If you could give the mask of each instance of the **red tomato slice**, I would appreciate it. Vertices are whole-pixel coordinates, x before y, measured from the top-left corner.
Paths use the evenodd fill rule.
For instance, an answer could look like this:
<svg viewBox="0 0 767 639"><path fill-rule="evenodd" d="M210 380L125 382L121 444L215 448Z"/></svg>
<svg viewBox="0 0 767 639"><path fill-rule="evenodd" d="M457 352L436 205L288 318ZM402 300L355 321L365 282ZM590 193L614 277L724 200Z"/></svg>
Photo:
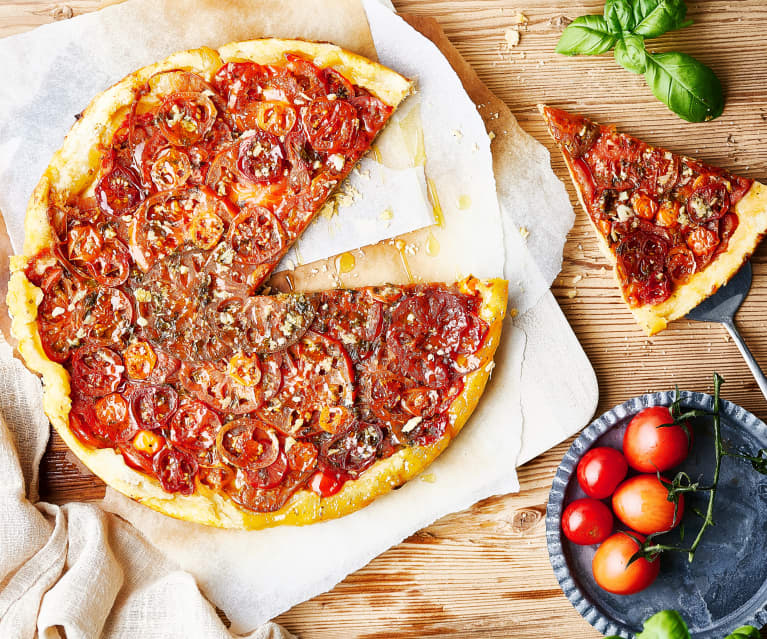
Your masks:
<svg viewBox="0 0 767 639"><path fill-rule="evenodd" d="M702 224L722 218L730 209L730 197L728 189L723 181L708 178L703 180L701 185L694 189L687 201L687 211L691 221Z"/></svg>
<svg viewBox="0 0 767 639"><path fill-rule="evenodd" d="M237 384L226 372L226 363L220 364L210 362L196 365L185 362L181 365L180 376L180 382L192 395L212 408L225 414L239 415L256 411L263 403L263 398L260 387L250 387Z"/></svg>
<svg viewBox="0 0 767 639"><path fill-rule="evenodd" d="M382 430L376 424L355 421L344 432L334 437L323 445L320 455L320 459L324 467L356 476L374 463L378 456L384 438Z"/></svg>
<svg viewBox="0 0 767 639"><path fill-rule="evenodd" d="M625 478L628 471L628 465L625 458L618 450L607 447L595 447L586 452L579 462L577 468L577 476L579 485L588 496L597 499L604 499L610 496Z"/></svg>
<svg viewBox="0 0 767 639"><path fill-rule="evenodd" d="M287 241L286 235L282 225L275 215L265 208L258 206L251 206L242 210L231 225L228 239L239 260L249 264L264 264L276 258L285 248Z"/></svg>
<svg viewBox="0 0 767 639"><path fill-rule="evenodd" d="M350 149L359 128L359 118L356 109L348 102L341 100L330 100L326 98L318 98L302 109L301 116L303 127L309 142L315 150L325 153L337 153Z"/></svg>
<svg viewBox="0 0 767 639"><path fill-rule="evenodd" d="M176 411L179 401L177 392L172 386L168 385L157 386L153 385L139 385L132 394L130 404L132 414L136 422L142 429L153 430L163 427L170 419Z"/></svg>
<svg viewBox="0 0 767 639"><path fill-rule="evenodd" d="M118 216L128 214L141 200L143 195L140 185L140 180L133 170L118 164L112 170L101 177L95 188L96 201L101 211L109 215Z"/></svg>
<svg viewBox="0 0 767 639"><path fill-rule="evenodd" d="M43 298L38 307L38 323L42 344L46 354L52 361L63 363L69 356L79 327L77 317L73 309L73 302L81 292L81 283L59 265L46 270L40 286L43 291Z"/></svg>
<svg viewBox="0 0 767 639"><path fill-rule="evenodd" d="M312 443L304 441L295 441L286 451L286 456L289 469L296 472L304 473L311 470L317 465L318 459L318 450Z"/></svg>
<svg viewBox="0 0 767 639"><path fill-rule="evenodd" d="M165 491L172 493L179 493L183 495L191 495L195 490L195 478L198 468L197 462L186 452L170 447L165 447L154 456L153 463L153 470Z"/></svg>
<svg viewBox="0 0 767 639"><path fill-rule="evenodd" d="M200 461L209 457L209 451L214 448L217 435L221 427L221 421L218 415L199 401L187 399L182 401L178 409L172 417L169 423L169 439L177 446L197 455Z"/></svg>
<svg viewBox="0 0 767 639"><path fill-rule="evenodd" d="M142 341L135 341L127 347L123 354L124 362L128 376L133 379L144 380L149 377L157 365L158 358L153 348L148 342Z"/></svg>
<svg viewBox="0 0 767 639"><path fill-rule="evenodd" d="M611 511L603 502L590 498L574 500L565 509L562 516L562 530L565 536L572 542L579 545L589 545L601 543L610 536L613 528L613 517Z"/></svg>
<svg viewBox="0 0 767 639"><path fill-rule="evenodd" d="M697 266L694 255L689 249L684 246L675 246L670 250L666 260L666 269L671 279L675 285L680 285L687 281L697 270Z"/></svg>
<svg viewBox="0 0 767 639"><path fill-rule="evenodd" d="M152 163L150 171L151 179L158 190L163 191L182 187L189 179L192 173L192 168L188 153L176 148L167 148L159 153Z"/></svg>
<svg viewBox="0 0 767 639"><path fill-rule="evenodd" d="M277 136L260 129L256 129L251 133L243 136L238 145L238 152L237 167L242 175L251 181L257 183L271 183L281 178L285 167L285 153Z"/></svg>
<svg viewBox="0 0 767 639"><path fill-rule="evenodd" d="M279 485L288 472L288 466L286 454L280 451L277 459L268 466L260 468L248 467L244 471L249 484L260 489L272 489Z"/></svg>
<svg viewBox="0 0 767 639"><path fill-rule="evenodd" d="M203 138L213 125L217 114L217 110L211 98L202 93L188 92L173 93L164 99L157 112L157 120L162 131L169 142L176 146L189 146Z"/></svg>
<svg viewBox="0 0 767 639"><path fill-rule="evenodd" d="M355 96L355 91L350 81L339 72L334 69L330 68L325 68L320 71L320 76L324 83L329 97L333 99L339 99L348 100Z"/></svg>
<svg viewBox="0 0 767 639"><path fill-rule="evenodd" d="M117 390L123 380L124 368L121 356L112 350L104 346L86 345L76 349L72 359L72 385L81 392L92 397L102 397Z"/></svg>
<svg viewBox="0 0 767 639"><path fill-rule="evenodd" d="M236 467L257 470L271 466L277 459L280 453L280 444L275 430L262 422L254 419L242 418L224 424L217 434L216 444L219 452L224 460Z"/></svg>
<svg viewBox="0 0 767 639"><path fill-rule="evenodd" d="M325 470L319 471L312 476L309 484L311 489L321 497L329 497L339 492L345 482L343 473Z"/></svg>
<svg viewBox="0 0 767 639"><path fill-rule="evenodd" d="M134 316L134 309L130 298L122 290L111 288L101 287L92 291L81 300L77 306L78 323L85 332L85 339L90 342L122 349L131 333Z"/></svg>

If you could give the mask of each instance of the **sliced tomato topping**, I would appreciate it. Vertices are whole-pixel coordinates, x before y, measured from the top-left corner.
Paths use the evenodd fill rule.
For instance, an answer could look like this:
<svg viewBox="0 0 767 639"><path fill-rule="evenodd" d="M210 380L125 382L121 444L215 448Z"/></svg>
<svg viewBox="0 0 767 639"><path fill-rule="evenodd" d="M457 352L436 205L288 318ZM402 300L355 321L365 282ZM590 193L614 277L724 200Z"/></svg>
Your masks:
<svg viewBox="0 0 767 639"><path fill-rule="evenodd" d="M119 289L100 287L89 292L77 305L78 323L85 332L84 338L91 342L108 346L123 348L131 333L134 316L134 308L129 296Z"/></svg>
<svg viewBox="0 0 767 639"><path fill-rule="evenodd" d="M229 361L228 366L228 374L239 384L243 386L255 386L259 384L261 377L260 359L255 355L247 355L238 351Z"/></svg>
<svg viewBox="0 0 767 639"><path fill-rule="evenodd" d="M354 374L352 363L345 349L338 341L310 330L294 347L298 352L297 365L301 379L307 390L311 393L312 403L318 407L337 406L352 407L355 395Z"/></svg>
<svg viewBox="0 0 767 639"><path fill-rule="evenodd" d="M271 100L266 100L249 104L241 111L236 112L234 116L239 127L243 130L258 128L270 134L278 137L285 136L293 129L297 121L296 111L289 103Z"/></svg>
<svg viewBox="0 0 767 639"><path fill-rule="evenodd" d="M256 129L251 133L242 137L238 147L237 167L242 174L251 181L258 183L269 183L281 178L285 167L285 153L277 136L260 129Z"/></svg>
<svg viewBox="0 0 767 639"><path fill-rule="evenodd" d="M188 92L173 93L165 99L159 108L157 114L157 120L164 135L171 144L178 146L188 146L200 140L212 127L217 114L217 110L211 98L202 93Z"/></svg>
<svg viewBox="0 0 767 639"><path fill-rule="evenodd" d="M269 67L251 62L230 62L223 65L216 74L213 80L214 85L220 94L226 98L230 111L237 113L249 104L264 99L264 89L270 85L270 80L274 74L273 70Z"/></svg>
<svg viewBox="0 0 767 639"><path fill-rule="evenodd" d="M93 404L78 398L73 398L73 402L69 412L69 425L70 429L80 441L95 448L108 448L113 446L115 442L106 435L101 432L99 428L93 428L99 424L93 412Z"/></svg>
<svg viewBox="0 0 767 639"><path fill-rule="evenodd" d="M391 350L400 373L413 379L421 385L431 388L443 388L449 384L455 372L465 373L478 367L481 363L475 355L480 348L489 328L470 308L470 297L434 289L429 295L420 294L409 297L399 302L392 312L392 320L386 336L386 344Z"/></svg>
<svg viewBox="0 0 767 639"><path fill-rule="evenodd" d="M680 205L677 201L667 200L660 205L657 215L657 221L660 226L671 229L679 226L679 221Z"/></svg>
<svg viewBox="0 0 767 639"><path fill-rule="evenodd" d="M347 429L324 444L320 454L320 458L323 464L331 469L343 471L354 476L369 467L376 460L383 441L383 431L375 424L356 421Z"/></svg>
<svg viewBox="0 0 767 639"><path fill-rule="evenodd" d="M72 383L75 388L86 395L93 397L100 397L117 391L123 380L124 368L122 360L119 354L104 346L86 345L76 349L72 359Z"/></svg>
<svg viewBox="0 0 767 639"><path fill-rule="evenodd" d="M130 212L142 200L142 192L138 176L130 169L118 164L110 171L100 178L95 188L96 201L101 211L109 215L123 215Z"/></svg>
<svg viewBox="0 0 767 639"><path fill-rule="evenodd" d="M670 250L666 260L666 269L673 283L677 285L682 284L688 280L692 274L696 273L696 263L694 255L689 249L684 246L676 246Z"/></svg>
<svg viewBox="0 0 767 639"><path fill-rule="evenodd" d="M448 413L442 413L433 418L424 419L414 424L413 428L407 431L406 436L411 445L422 446L427 446L432 444L442 438L448 430L450 421Z"/></svg>
<svg viewBox="0 0 767 639"><path fill-rule="evenodd" d="M156 368L158 359L155 351L149 343L145 341L135 341L127 347L123 354L124 362L128 376L133 379L140 380L146 380Z"/></svg>
<svg viewBox="0 0 767 639"><path fill-rule="evenodd" d="M261 264L266 263L275 258L282 252L288 242L282 225L275 215L265 208L258 206L251 206L244 209L234 220L231 226L228 239L239 260L249 264Z"/></svg>
<svg viewBox="0 0 767 639"><path fill-rule="evenodd" d="M182 187L189 179L192 174L192 165L188 154L181 150L176 148L167 148L159 153L159 154L153 162L150 171L151 179L157 189L163 191Z"/></svg>
<svg viewBox="0 0 767 639"><path fill-rule="evenodd" d="M314 474L309 483L311 490L321 497L328 497L338 493L345 483L345 478L343 474L337 471L323 470Z"/></svg>
<svg viewBox="0 0 767 639"><path fill-rule="evenodd" d="M690 219L699 224L703 224L721 218L730 210L730 196L725 182L708 179L694 189L687 202L687 209Z"/></svg>
<svg viewBox="0 0 767 639"><path fill-rule="evenodd" d="M312 443L305 441L296 441L285 450L288 467L292 470L304 473L315 468L318 461L318 450Z"/></svg>
<svg viewBox="0 0 767 639"><path fill-rule="evenodd" d="M108 426L116 426L125 424L129 418L128 402L118 393L111 393L96 401L94 405L94 415L99 421Z"/></svg>
<svg viewBox="0 0 767 639"><path fill-rule="evenodd" d="M289 53L286 56L287 62L286 67L280 71L275 79L275 85L282 90L285 97L292 102L301 101L307 101L327 94L327 88L323 79L321 69L307 59L295 54Z"/></svg>
<svg viewBox="0 0 767 639"><path fill-rule="evenodd" d="M93 224L83 223L73 225L70 229L68 234L67 255L70 262L79 265L86 265L91 263L101 254L104 243L103 235L97 229Z"/></svg>
<svg viewBox="0 0 767 639"><path fill-rule="evenodd" d="M210 363L195 365L184 362L181 367L180 376L181 383L192 395L212 408L226 414L232 414L239 415L252 412L258 409L263 403L263 397L259 387L242 386L226 373L226 364Z"/></svg>
<svg viewBox="0 0 767 639"><path fill-rule="evenodd" d="M355 96L355 90L351 83L339 72L332 68L325 68L320 71L320 76L325 85L328 96L332 99L338 99L349 100Z"/></svg>
<svg viewBox="0 0 767 639"><path fill-rule="evenodd" d="M359 128L359 120L357 111L350 103L340 100L330 100L326 98L320 98L315 100L302 110L301 115L303 127L309 142L315 150L326 153L337 153L350 148Z"/></svg>
<svg viewBox="0 0 767 639"><path fill-rule="evenodd" d="M596 184L600 189L613 189L619 191L635 188L641 184L642 176L640 172L642 165L641 155L643 150L643 145L637 140L626 135L614 134L604 134L599 136L595 142L583 156L590 169Z"/></svg>
<svg viewBox="0 0 767 639"><path fill-rule="evenodd" d="M245 475L249 484L260 489L271 489L277 487L282 481L288 471L288 466L286 454L280 450L276 459L270 465L263 467L257 467L249 466L244 469Z"/></svg>
<svg viewBox="0 0 767 639"><path fill-rule="evenodd" d="M203 244L198 248L209 248L211 242L215 242L216 232L220 231L218 238L233 220L234 207L224 199L219 197L206 186L189 189L182 189L158 193L145 201L136 213L131 230L131 252L137 265L146 272L157 262L180 248L186 239L194 244Z"/></svg>
<svg viewBox="0 0 767 639"><path fill-rule="evenodd" d="M662 272L668 252L668 242L660 236L654 233L638 230L624 237L615 250L618 260L619 270L624 278L632 278L642 282L646 282L658 273Z"/></svg>
<svg viewBox="0 0 767 639"><path fill-rule="evenodd" d="M635 212L639 217L649 221L654 220L658 210L658 203L653 197L641 191L636 191L632 196L630 201Z"/></svg>
<svg viewBox="0 0 767 639"><path fill-rule="evenodd" d="M707 257L712 254L719 242L719 238L715 232L702 226L695 228L687 234L685 240L687 245L697 257Z"/></svg>
<svg viewBox="0 0 767 639"><path fill-rule="evenodd" d="M166 424L176 411L179 401L177 391L171 385L141 385L136 388L131 397L131 411L135 420L142 429L152 430L160 428Z"/></svg>
<svg viewBox="0 0 767 639"><path fill-rule="evenodd" d="M179 493L183 495L191 495L195 489L195 478L198 468L197 462L186 452L170 447L166 447L159 451L153 458L153 470L165 491L172 493Z"/></svg>
<svg viewBox="0 0 767 639"><path fill-rule="evenodd" d="M358 113L360 124L359 130L361 139L357 142L358 151L366 150L372 139L376 136L393 112L393 108L387 105L377 98L370 95L360 95L349 100L350 104L355 107Z"/></svg>
<svg viewBox="0 0 767 639"><path fill-rule="evenodd" d="M168 430L170 440L177 446L196 454L201 461L209 457L209 451L214 448L218 433L221 428L221 420L216 413L201 402L189 399L182 401L179 407L170 420Z"/></svg>
<svg viewBox="0 0 767 639"><path fill-rule="evenodd" d="M61 363L69 357L79 325L77 315L74 311L74 302L84 291L80 282L73 277L70 273L59 266L46 269L40 285L43 292L43 298L37 309L38 324L43 347L47 356L53 361Z"/></svg>
<svg viewBox="0 0 767 639"><path fill-rule="evenodd" d="M118 448L125 462L129 467L152 476L157 476L153 462L156 453L152 454L139 450L129 443L126 443Z"/></svg>
<svg viewBox="0 0 767 639"><path fill-rule="evenodd" d="M256 470L268 467L276 461L280 453L280 444L275 430L266 424L254 419L241 418L225 424L217 434L216 445L222 458L235 467Z"/></svg>

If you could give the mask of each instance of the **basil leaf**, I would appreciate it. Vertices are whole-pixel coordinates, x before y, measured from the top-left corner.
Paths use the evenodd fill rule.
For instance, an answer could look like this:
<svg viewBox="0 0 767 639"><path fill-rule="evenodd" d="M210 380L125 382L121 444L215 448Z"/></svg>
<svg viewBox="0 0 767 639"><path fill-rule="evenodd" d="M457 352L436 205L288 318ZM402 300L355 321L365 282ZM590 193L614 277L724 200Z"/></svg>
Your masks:
<svg viewBox="0 0 767 639"><path fill-rule="evenodd" d="M645 72L647 67L647 56L644 45L644 40L641 36L637 36L632 34L626 34L616 43L614 52L615 60L624 68L633 73L640 74Z"/></svg>
<svg viewBox="0 0 767 639"><path fill-rule="evenodd" d="M576 18L563 32L556 49L557 53L568 55L597 55L609 51L615 44L618 37L610 32L606 22L602 16L594 15L587 15Z"/></svg>
<svg viewBox="0 0 767 639"><path fill-rule="evenodd" d="M604 9L604 17L610 29L613 33L619 34L623 32L631 32L634 28L635 22L633 6L631 0L607 0Z"/></svg>
<svg viewBox="0 0 767 639"><path fill-rule="evenodd" d="M685 120L692 122L700 122L713 119L721 115L724 107L724 98L721 83L711 69L687 54L676 52L646 54L647 67L645 73L645 78L654 95L671 110Z"/></svg>
<svg viewBox="0 0 767 639"><path fill-rule="evenodd" d="M687 9L684 0L638 0L634 4L634 24L633 33L648 38L657 37L667 32L689 26L693 21L684 21Z"/></svg>
<svg viewBox="0 0 767 639"><path fill-rule="evenodd" d="M760 632L757 628L750 626L743 626L738 628L724 639L760 639Z"/></svg>
<svg viewBox="0 0 767 639"><path fill-rule="evenodd" d="M690 639L690 635L686 624L678 612L674 610L663 610L650 617L644 622L643 631L636 636L636 639Z"/></svg>

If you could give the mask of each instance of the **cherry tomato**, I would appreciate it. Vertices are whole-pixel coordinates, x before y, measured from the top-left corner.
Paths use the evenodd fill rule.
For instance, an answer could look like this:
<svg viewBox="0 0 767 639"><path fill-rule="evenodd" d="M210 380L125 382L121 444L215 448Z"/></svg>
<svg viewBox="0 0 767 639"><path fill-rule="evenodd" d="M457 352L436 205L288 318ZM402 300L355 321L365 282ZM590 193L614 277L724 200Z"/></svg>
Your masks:
<svg viewBox="0 0 767 639"><path fill-rule="evenodd" d="M144 380L150 375L157 365L158 358L153 348L148 342L142 341L136 341L127 347L123 354L124 362L128 376L134 379Z"/></svg>
<svg viewBox="0 0 767 639"><path fill-rule="evenodd" d="M704 227L697 227L686 235L685 241L695 255L701 257L712 253L718 244L719 240L716 233Z"/></svg>
<svg viewBox="0 0 767 639"><path fill-rule="evenodd" d="M191 495L195 489L195 478L198 468L197 462L187 453L177 449L166 447L159 451L153 458L153 469L164 490L172 493L177 492L183 495Z"/></svg>
<svg viewBox="0 0 767 639"><path fill-rule="evenodd" d="M623 452L629 465L637 471L648 473L663 472L680 464L687 456L690 450L691 440L681 425L665 426L674 422L668 407L654 406L643 410L632 419L624 435L623 444Z"/></svg>
<svg viewBox="0 0 767 639"><path fill-rule="evenodd" d="M656 200L647 194L637 190L633 195L631 199L631 203L637 215L642 218L650 221L654 219L658 210L658 204Z"/></svg>
<svg viewBox="0 0 767 639"><path fill-rule="evenodd" d="M648 474L642 474L631 478L622 483L615 492L612 499L613 510L618 519L627 526L644 534L658 533L669 530L677 526L680 522L684 512L684 497L680 495L676 516L674 503L668 500L668 490L661 482L656 475Z"/></svg>
<svg viewBox="0 0 767 639"><path fill-rule="evenodd" d="M255 419L241 418L226 424L218 431L216 445L221 455L226 461L236 467L257 470L270 466L277 460L280 454L280 444L275 431L267 425Z"/></svg>
<svg viewBox="0 0 767 639"><path fill-rule="evenodd" d="M95 188L96 200L100 209L110 215L121 215L129 211L138 204L142 196L139 186L139 179L131 169L118 165L108 173L101 177Z"/></svg>
<svg viewBox="0 0 767 639"><path fill-rule="evenodd" d="M577 476L579 485L588 496L597 499L603 499L612 495L616 488L625 478L628 471L628 466L625 458L618 450L607 447L596 447L587 451L580 461L577 468Z"/></svg>
<svg viewBox="0 0 767 639"><path fill-rule="evenodd" d="M102 397L117 390L123 379L124 369L122 359L119 354L104 346L86 345L79 348L74 354L72 362L72 383L78 390L92 397Z"/></svg>
<svg viewBox="0 0 767 639"><path fill-rule="evenodd" d="M725 184L718 181L716 182L711 179L704 179L703 184L695 189L690 196L687 203L687 208L690 219L697 223L702 224L723 217L728 211L730 207L730 196Z"/></svg>
<svg viewBox="0 0 767 639"><path fill-rule="evenodd" d="M697 265L693 254L686 246L679 245L670 250L666 260L666 268L673 282L678 285L686 282L697 269Z"/></svg>
<svg viewBox="0 0 767 639"><path fill-rule="evenodd" d="M237 167L242 174L250 180L257 183L266 183L275 181L282 176L285 165L285 153L278 137L262 129L256 129L251 133L242 137L238 147Z"/></svg>
<svg viewBox="0 0 767 639"><path fill-rule="evenodd" d="M175 412L178 406L178 394L171 385L143 385L131 396L131 410L134 418L141 428L148 430L156 429L165 425Z"/></svg>
<svg viewBox="0 0 767 639"><path fill-rule="evenodd" d="M259 206L250 206L242 211L234 220L230 228L229 241L238 258L248 264L261 264L275 258L284 247L287 241L285 232L278 218L267 209Z"/></svg>
<svg viewBox="0 0 767 639"><path fill-rule="evenodd" d="M341 474L331 471L319 471L312 476L310 483L310 488L321 497L326 497L331 496L339 492L344 483L344 480Z"/></svg>
<svg viewBox="0 0 767 639"><path fill-rule="evenodd" d="M315 100L302 110L302 121L305 133L314 149L326 153L335 153L349 148L354 140L359 126L359 120L357 111L354 106L343 100L329 100L325 98Z"/></svg>
<svg viewBox="0 0 767 639"><path fill-rule="evenodd" d="M657 214L657 221L659 225L668 228L673 228L679 225L678 217L679 217L680 204L678 202L671 200L666 200L661 204Z"/></svg>
<svg viewBox="0 0 767 639"><path fill-rule="evenodd" d="M169 422L169 439L177 446L191 452L197 453L199 458L204 458L209 450L214 446L217 434L221 427L221 422L217 414L199 401L188 399L184 399Z"/></svg>
<svg viewBox="0 0 767 639"><path fill-rule="evenodd" d="M565 536L572 542L579 545L588 545L601 543L611 534L613 527L613 517L611 511L603 502L590 498L574 500L566 507L562 516L562 529Z"/></svg>
<svg viewBox="0 0 767 639"><path fill-rule="evenodd" d="M157 118L161 130L170 143L177 146L190 146L202 138L212 127L217 114L216 108L212 100L204 93L180 92L168 96L159 108Z"/></svg>
<svg viewBox="0 0 767 639"><path fill-rule="evenodd" d="M660 569L660 562L658 558L651 561L644 558L639 559L629 565L629 561L639 548L639 543L625 532L618 532L607 538L597 550L592 561L592 570L596 583L603 589L614 594L625 595L635 594L651 585L658 576ZM640 542L645 540L641 535L636 535Z"/></svg>

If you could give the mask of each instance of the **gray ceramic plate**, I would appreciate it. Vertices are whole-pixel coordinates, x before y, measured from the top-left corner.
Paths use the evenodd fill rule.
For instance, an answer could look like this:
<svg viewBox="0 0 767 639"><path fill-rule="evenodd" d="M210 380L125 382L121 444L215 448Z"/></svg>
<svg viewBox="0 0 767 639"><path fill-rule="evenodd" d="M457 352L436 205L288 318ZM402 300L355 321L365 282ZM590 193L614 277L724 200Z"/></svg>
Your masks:
<svg viewBox="0 0 767 639"><path fill-rule="evenodd" d="M605 413L584 430L565 455L554 478L547 509L546 526L548 551L554 572L565 594L579 613L600 632L630 638L641 631L643 621L659 610L670 608L680 611L685 618L695 639L721 639L739 625L750 624L759 627L767 624L767 477L757 473L745 462L730 457L723 460L714 513L716 526L707 530L692 565L683 553L665 553L661 558L661 572L654 584L644 591L630 596L613 595L599 588L592 577L591 562L597 546L575 546L561 534L560 520L563 508L570 501L585 496L578 485L575 470L582 455L593 446L604 445L620 449L624 431L631 417L647 406L672 404L674 394L669 392L648 394L630 400ZM753 415L731 402L722 401L722 436L730 448L743 448L754 452L767 446L767 426ZM702 419L695 422L693 447L688 459L679 467L692 477L710 481L713 470L713 438L709 421ZM700 520L690 512L692 504L705 511L706 495L689 498L683 522L686 532L684 545L688 545L697 532ZM713 397L702 393L682 392L683 407L712 409ZM679 542L679 533L675 531L660 539L672 543Z"/></svg>

